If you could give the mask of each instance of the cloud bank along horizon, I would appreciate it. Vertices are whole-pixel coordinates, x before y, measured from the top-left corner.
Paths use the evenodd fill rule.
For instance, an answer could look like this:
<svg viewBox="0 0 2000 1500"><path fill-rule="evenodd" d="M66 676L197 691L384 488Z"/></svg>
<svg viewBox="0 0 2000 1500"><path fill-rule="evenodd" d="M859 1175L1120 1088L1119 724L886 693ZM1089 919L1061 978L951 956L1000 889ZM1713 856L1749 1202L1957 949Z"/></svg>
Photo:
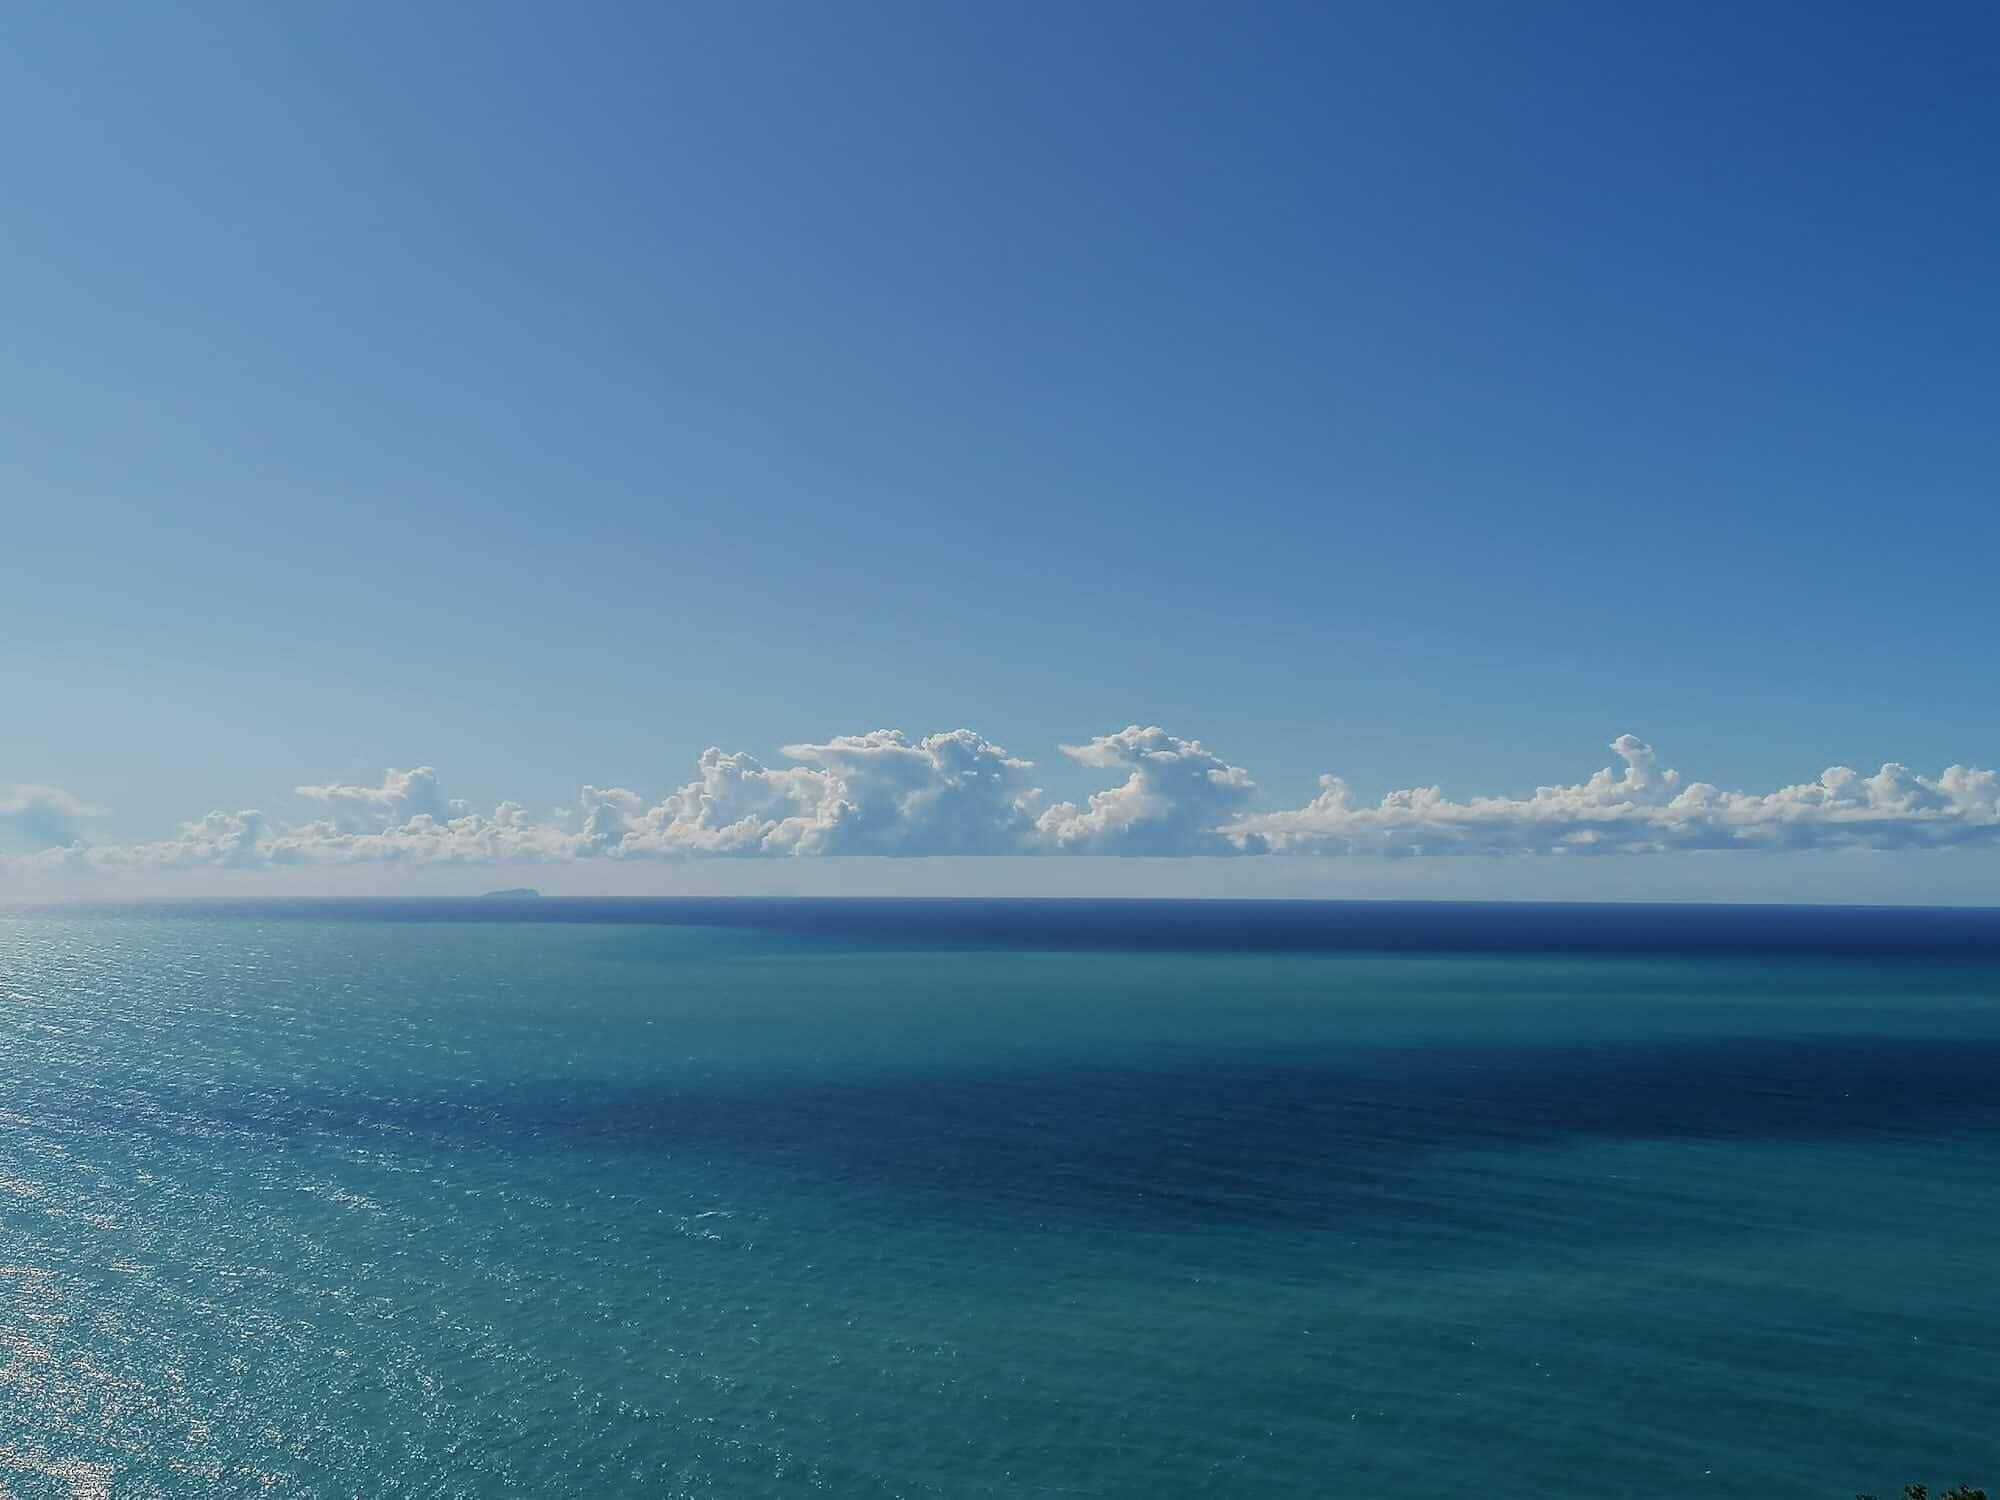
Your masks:
<svg viewBox="0 0 2000 1500"><path fill-rule="evenodd" d="M693 779L653 803L627 788L584 785L572 807L542 818L509 801L483 814L446 795L433 767L388 771L379 785L299 785L296 793L319 807L318 816L287 823L258 810L213 811L155 842L91 844L86 827L101 811L60 788L28 785L0 793L0 846L16 870L244 869L369 863L419 865L721 857L1114 855L1163 857L1308 854L1393 856L1638 854L1693 850L1901 850L2000 845L2000 773L1957 765L1928 777L1892 761L1870 776L1836 765L1814 780L1764 793L1726 791L1661 767L1652 747L1628 733L1611 742L1623 768L1603 768L1578 784L1543 786L1527 797L1484 796L1456 802L1436 786L1394 791L1364 806L1338 776L1322 776L1320 793L1303 807L1256 813L1253 777L1195 740L1136 725L1060 749L1075 762L1123 778L1080 803L1048 800L1033 783L1033 765L967 728L912 739L891 729L783 747L788 765L768 766L745 752L703 751Z"/></svg>

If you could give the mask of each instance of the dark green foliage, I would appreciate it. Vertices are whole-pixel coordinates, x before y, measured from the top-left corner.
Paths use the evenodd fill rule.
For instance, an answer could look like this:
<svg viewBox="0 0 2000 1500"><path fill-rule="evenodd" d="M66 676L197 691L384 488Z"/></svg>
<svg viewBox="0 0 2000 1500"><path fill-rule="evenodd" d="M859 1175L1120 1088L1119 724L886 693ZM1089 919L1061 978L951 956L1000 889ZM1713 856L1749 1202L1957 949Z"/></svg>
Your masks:
<svg viewBox="0 0 2000 1500"><path fill-rule="evenodd" d="M1944 1492L1938 1500L1987 1500L1986 1491L1963 1483ZM1909 1484L1904 1487L1903 1500L1930 1500L1928 1486L1921 1484ZM1856 1495L1856 1500L1878 1500L1874 1495Z"/></svg>

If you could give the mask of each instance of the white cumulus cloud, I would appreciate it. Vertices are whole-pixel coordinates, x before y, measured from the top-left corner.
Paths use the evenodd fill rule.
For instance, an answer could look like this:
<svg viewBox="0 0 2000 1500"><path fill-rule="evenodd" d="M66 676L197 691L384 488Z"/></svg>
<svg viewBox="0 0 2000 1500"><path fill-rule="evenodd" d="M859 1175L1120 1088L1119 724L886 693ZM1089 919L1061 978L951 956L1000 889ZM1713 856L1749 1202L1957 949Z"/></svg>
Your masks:
<svg viewBox="0 0 2000 1500"><path fill-rule="evenodd" d="M1628 734L1611 743L1621 765L1523 797L1477 796L1457 801L1435 786L1400 790L1364 804L1338 776L1322 777L1320 793L1301 808L1256 812L1254 780L1199 742L1138 725L1061 748L1076 763L1120 778L1084 801L1044 804L1030 764L966 728L914 739L887 729L786 746L784 766L712 747L698 758L695 777L655 800L625 788L584 785L572 807L539 817L510 801L482 813L446 796L432 767L387 771L379 785L324 784L297 788L318 814L293 823L257 810L211 812L158 841L90 846L81 835L90 807L49 787L0 793L0 841L35 865L73 869L257 868L357 864L438 865L708 857L923 856L1036 854L1178 856L1230 854L1517 855L1635 854L1685 850L1912 850L2000 843L2000 775L1956 764L1931 777L1891 762L1872 775L1834 766L1815 780L1766 792L1726 791L1664 767L1650 746Z"/></svg>
<svg viewBox="0 0 2000 1500"><path fill-rule="evenodd" d="M1039 796L1027 779L1033 767L967 729L912 740L891 729L786 747L783 753L797 765L772 769L747 754L708 749L699 759L698 777L653 807L641 809L631 792L599 793L591 815L601 818L605 836L597 851L627 857L682 853L749 855L919 855L1024 853L1034 846L1032 809Z"/></svg>
<svg viewBox="0 0 2000 1500"><path fill-rule="evenodd" d="M41 864L71 868L256 868L272 863L272 827L261 811L250 810L238 812L213 811L202 818L181 824L173 837L151 842L86 846L80 842L47 851L36 857Z"/></svg>
<svg viewBox="0 0 2000 1500"><path fill-rule="evenodd" d="M1255 794L1255 784L1243 768L1227 764L1198 741L1178 738L1160 728L1132 725L1117 733L1099 736L1081 745L1065 745L1062 752L1086 766L1130 772L1119 786L1091 795L1083 808L1068 802L1056 803L1041 814L1037 825L1048 847L1059 852L1134 855L1221 854L1262 851L1261 835L1237 830L1233 823Z"/></svg>
<svg viewBox="0 0 2000 1500"><path fill-rule="evenodd" d="M1815 781L1760 794L1724 791L1706 782L1686 783L1677 771L1661 769L1652 747L1627 734L1610 746L1624 762L1623 770L1602 769L1578 785L1540 787L1527 798L1479 797L1455 802L1436 787L1393 791L1371 806L1358 804L1344 780L1323 776L1320 794L1304 808L1247 817L1232 827L1229 836L1260 840L1276 851L1405 855L1537 853L1625 853L1699 849L1910 849L2000 841L2000 777L1957 765L1930 779L1892 762L1870 777L1844 767L1829 768Z"/></svg>
<svg viewBox="0 0 2000 1500"><path fill-rule="evenodd" d="M327 805L330 821L345 832L393 827L422 814L440 820L465 810L462 804L448 803L441 793L437 771L427 765L410 770L388 769L380 787L334 784L297 786L296 794Z"/></svg>

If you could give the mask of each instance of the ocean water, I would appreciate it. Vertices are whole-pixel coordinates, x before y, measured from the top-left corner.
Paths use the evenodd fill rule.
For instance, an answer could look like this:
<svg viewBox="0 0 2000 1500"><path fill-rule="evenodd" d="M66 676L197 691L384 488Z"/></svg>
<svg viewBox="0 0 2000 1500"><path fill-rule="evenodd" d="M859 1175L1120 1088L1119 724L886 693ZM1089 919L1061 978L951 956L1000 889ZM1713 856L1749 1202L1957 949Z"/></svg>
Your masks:
<svg viewBox="0 0 2000 1500"><path fill-rule="evenodd" d="M1912 1480L2000 1479L2000 913L1265 904L513 901L198 906L0 913L0 1492L8 1496L1363 1496L1847 1496Z"/></svg>

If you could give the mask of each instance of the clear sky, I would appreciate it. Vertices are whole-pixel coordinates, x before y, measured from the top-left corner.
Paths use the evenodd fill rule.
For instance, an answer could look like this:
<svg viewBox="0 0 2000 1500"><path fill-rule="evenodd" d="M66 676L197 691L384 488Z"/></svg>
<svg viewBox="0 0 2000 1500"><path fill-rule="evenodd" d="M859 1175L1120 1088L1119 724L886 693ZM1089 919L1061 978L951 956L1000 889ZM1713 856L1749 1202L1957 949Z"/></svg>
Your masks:
<svg viewBox="0 0 2000 1500"><path fill-rule="evenodd" d="M603 804L622 839L717 746L784 768L781 747L893 727L916 737L964 726L1026 761L1045 798L972 834L829 844L825 852L977 853L1030 838L1079 854L1136 808L1091 808L1140 763L1099 739L1132 724L1203 742L1203 797L1236 767L1245 783L1110 851L1158 856L1255 839L1426 853L1439 837L1303 813L1336 773L1363 807L1398 787L1525 800L1543 783L1579 791L1628 732L1693 781L1762 796L1838 767L1907 763L1954 831L1868 835L1871 848L1959 841L1948 895L2000 900L1979 791L1936 790L1945 767L2000 765L1996 605L2000 12L1963 6L508 4L16 6L1 23L0 783L65 794L13 794L13 846L149 842L216 808L378 833L429 804L397 797L382 768L436 767L445 796L486 813L506 798L580 837L579 786L633 789L635 806ZM1460 885L1496 893L1551 840L1509 833ZM1853 887L1886 898L1937 883L1897 855ZM1673 848L1728 844L1717 812L1695 833L1648 813ZM1252 860L1215 860L1208 889L1253 889Z"/></svg>

